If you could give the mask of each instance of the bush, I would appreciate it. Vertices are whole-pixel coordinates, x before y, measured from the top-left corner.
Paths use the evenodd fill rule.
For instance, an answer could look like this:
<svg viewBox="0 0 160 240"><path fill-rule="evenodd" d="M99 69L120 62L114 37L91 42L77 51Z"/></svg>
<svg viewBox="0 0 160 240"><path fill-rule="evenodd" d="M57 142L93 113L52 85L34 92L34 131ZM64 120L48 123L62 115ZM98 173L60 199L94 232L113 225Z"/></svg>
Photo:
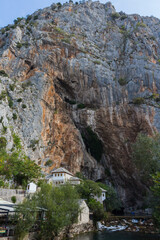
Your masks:
<svg viewBox="0 0 160 240"><path fill-rule="evenodd" d="M147 27L145 26L147 25L142 22L138 22L137 25L137 27Z"/></svg>
<svg viewBox="0 0 160 240"><path fill-rule="evenodd" d="M144 104L145 102L144 98L140 97L136 97L138 98L133 99L133 104L140 105L140 104Z"/></svg>
<svg viewBox="0 0 160 240"><path fill-rule="evenodd" d="M127 84L127 82L125 78L120 78L118 81L121 86L123 86Z"/></svg>
<svg viewBox="0 0 160 240"><path fill-rule="evenodd" d="M0 95L0 100L4 100L6 98L7 94L7 92L3 90Z"/></svg>
<svg viewBox="0 0 160 240"><path fill-rule="evenodd" d="M13 119L16 120L17 118L17 117L16 113L13 113Z"/></svg>
<svg viewBox="0 0 160 240"><path fill-rule="evenodd" d="M46 161L45 166L48 167L52 166L53 163L52 160L51 161L50 159Z"/></svg>
<svg viewBox="0 0 160 240"><path fill-rule="evenodd" d="M16 200L16 196L12 196L11 199L12 203L16 203L17 199Z"/></svg>
<svg viewBox="0 0 160 240"><path fill-rule="evenodd" d="M7 77L8 77L8 76L4 70L0 70L0 76Z"/></svg>
<svg viewBox="0 0 160 240"><path fill-rule="evenodd" d="M115 19L113 20L120 18L120 14L116 12L111 15L112 19Z"/></svg>
<svg viewBox="0 0 160 240"><path fill-rule="evenodd" d="M38 19L38 15L35 15L33 19L36 20Z"/></svg>
<svg viewBox="0 0 160 240"><path fill-rule="evenodd" d="M22 98L20 98L16 100L18 101L16 102L22 102Z"/></svg>
<svg viewBox="0 0 160 240"><path fill-rule="evenodd" d="M81 103L77 105L77 108L80 109L84 109L86 107L85 104Z"/></svg>
<svg viewBox="0 0 160 240"><path fill-rule="evenodd" d="M16 45L19 50L23 45L21 44L23 43L18 42L17 41L17 45Z"/></svg>
<svg viewBox="0 0 160 240"><path fill-rule="evenodd" d="M24 109L28 107L24 104L22 104L22 108Z"/></svg>
<svg viewBox="0 0 160 240"><path fill-rule="evenodd" d="M32 17L31 15L27 15L26 22L26 24L30 22L29 21L33 18Z"/></svg>
<svg viewBox="0 0 160 240"><path fill-rule="evenodd" d="M11 98L9 96L8 99L8 104L10 108L13 108L13 102Z"/></svg>
<svg viewBox="0 0 160 240"><path fill-rule="evenodd" d="M123 20L127 18L127 15L122 15L120 19Z"/></svg>
<svg viewBox="0 0 160 240"><path fill-rule="evenodd" d="M14 84L10 84L9 87L11 91L14 91L15 85Z"/></svg>
<svg viewBox="0 0 160 240"><path fill-rule="evenodd" d="M7 141L5 137L0 137L0 150L6 148L7 144Z"/></svg>

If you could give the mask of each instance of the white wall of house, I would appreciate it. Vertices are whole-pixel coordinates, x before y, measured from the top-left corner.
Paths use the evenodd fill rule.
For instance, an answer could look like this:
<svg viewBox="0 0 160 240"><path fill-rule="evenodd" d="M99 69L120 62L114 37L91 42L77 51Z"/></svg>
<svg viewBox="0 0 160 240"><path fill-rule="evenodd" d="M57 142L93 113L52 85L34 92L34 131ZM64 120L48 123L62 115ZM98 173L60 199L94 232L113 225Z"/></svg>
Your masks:
<svg viewBox="0 0 160 240"><path fill-rule="evenodd" d="M103 190L100 196L101 197L95 196L93 197L102 204L103 204L103 203L106 198L106 192L104 191Z"/></svg>
<svg viewBox="0 0 160 240"><path fill-rule="evenodd" d="M26 192L29 193L35 193L37 189L37 185L34 183L32 182L27 185L27 189Z"/></svg>
<svg viewBox="0 0 160 240"><path fill-rule="evenodd" d="M80 212L78 218L78 224L82 224L90 222L89 221L89 209L85 201L84 200L80 200L79 202L81 211Z"/></svg>
<svg viewBox="0 0 160 240"><path fill-rule="evenodd" d="M52 178L53 184L56 185L63 184L67 182L72 176L66 173L53 173Z"/></svg>

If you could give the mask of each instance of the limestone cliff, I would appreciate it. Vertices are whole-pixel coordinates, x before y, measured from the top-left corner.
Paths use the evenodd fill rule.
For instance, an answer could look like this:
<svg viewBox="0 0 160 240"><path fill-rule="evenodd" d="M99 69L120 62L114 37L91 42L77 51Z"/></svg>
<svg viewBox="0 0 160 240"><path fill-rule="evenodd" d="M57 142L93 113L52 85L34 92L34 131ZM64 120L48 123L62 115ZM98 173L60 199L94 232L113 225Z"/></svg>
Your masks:
<svg viewBox="0 0 160 240"><path fill-rule="evenodd" d="M145 132L151 135L156 131L160 131L160 74L160 33L160 20L153 17L142 17L138 15L127 15L123 12L117 13L111 3L102 4L98 2L87 2L83 4L66 3L62 6L58 4L53 4L49 7L38 11L24 19L17 19L14 24L1 29L0 38L0 132L8 139L8 149L13 148L12 134L13 130L21 137L24 149L27 154L31 159L35 159L46 173L55 167L64 166L74 173L81 171L88 177L95 180L105 180L113 183L126 207L132 205L140 203L146 187L141 183L130 158L131 148L131 143L135 141L138 132ZM51 158L53 165L47 168L45 164Z"/></svg>

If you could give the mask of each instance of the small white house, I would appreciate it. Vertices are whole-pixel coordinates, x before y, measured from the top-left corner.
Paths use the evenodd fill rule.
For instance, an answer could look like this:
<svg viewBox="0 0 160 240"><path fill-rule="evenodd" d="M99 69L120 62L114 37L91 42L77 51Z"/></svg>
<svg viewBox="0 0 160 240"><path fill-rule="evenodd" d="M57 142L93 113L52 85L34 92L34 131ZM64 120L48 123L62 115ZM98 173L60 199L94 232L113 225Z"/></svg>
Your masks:
<svg viewBox="0 0 160 240"><path fill-rule="evenodd" d="M55 185L60 185L65 183L68 182L71 184L75 185L80 184L80 180L81 181L79 178L75 177L74 176L73 174L64 168L59 168L57 169L52 171L52 176L49 181L50 182L52 182L54 186Z"/></svg>
<svg viewBox="0 0 160 240"><path fill-rule="evenodd" d="M100 188L102 192L100 196L101 197L95 196L93 197L102 204L103 204L103 203L106 198L106 192L108 191L104 190L106 189Z"/></svg>
<svg viewBox="0 0 160 240"><path fill-rule="evenodd" d="M26 191L28 194L33 193L35 193L37 189L37 185L34 183L32 182L27 185L27 190Z"/></svg>

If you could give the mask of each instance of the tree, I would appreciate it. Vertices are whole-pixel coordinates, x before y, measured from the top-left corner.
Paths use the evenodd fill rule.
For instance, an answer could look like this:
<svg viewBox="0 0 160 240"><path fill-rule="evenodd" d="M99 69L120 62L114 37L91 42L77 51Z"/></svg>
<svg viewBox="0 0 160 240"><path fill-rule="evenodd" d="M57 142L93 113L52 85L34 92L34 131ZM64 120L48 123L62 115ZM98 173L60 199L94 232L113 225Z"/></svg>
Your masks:
<svg viewBox="0 0 160 240"><path fill-rule="evenodd" d="M95 199L91 198L88 203L88 205L90 209L93 213L93 220L95 221L99 221L103 219L104 220L107 216L105 212L104 211L103 205Z"/></svg>
<svg viewBox="0 0 160 240"><path fill-rule="evenodd" d="M154 202L152 202L154 210L153 215L156 221L159 228L160 230L160 172L158 172L154 175L152 175L152 177L154 184L151 188L151 190L153 195L153 199L152 201Z"/></svg>
<svg viewBox="0 0 160 240"><path fill-rule="evenodd" d="M25 229L25 234L30 231L33 226L37 224L37 209L45 209L45 219L41 218L38 223L39 227L39 235L38 239L44 239L49 240L53 239L53 237L58 235L58 234L63 228L68 227L77 221L80 209L79 204L79 196L75 188L68 184L58 187L53 188L50 184L43 184L40 191L35 194L31 199L26 201L18 206L16 213L17 218L16 219L17 223L16 232L19 236L24 235L24 231Z"/></svg>
<svg viewBox="0 0 160 240"><path fill-rule="evenodd" d="M20 185L24 187L28 184L28 182L35 180L33 179L38 179L41 175L41 170L39 166L33 161L31 160L23 153L20 138L14 133L12 133L13 141L13 147L11 152L8 152L6 149L7 142L5 138L3 137L0 138L0 176L3 176L3 180L13 180L16 185Z"/></svg>
<svg viewBox="0 0 160 240"><path fill-rule="evenodd" d="M136 141L132 146L132 158L135 165L139 171L142 180L148 180L151 178L150 175L155 173L160 167L160 161L159 163L160 155L160 135L158 134L153 137L149 137L149 136L143 134L139 134Z"/></svg>
<svg viewBox="0 0 160 240"><path fill-rule="evenodd" d="M95 182L91 180L84 180L80 183L81 184L76 186L77 190L81 197L83 199L87 200L87 202L96 195L97 195L99 198L102 192L98 184Z"/></svg>

